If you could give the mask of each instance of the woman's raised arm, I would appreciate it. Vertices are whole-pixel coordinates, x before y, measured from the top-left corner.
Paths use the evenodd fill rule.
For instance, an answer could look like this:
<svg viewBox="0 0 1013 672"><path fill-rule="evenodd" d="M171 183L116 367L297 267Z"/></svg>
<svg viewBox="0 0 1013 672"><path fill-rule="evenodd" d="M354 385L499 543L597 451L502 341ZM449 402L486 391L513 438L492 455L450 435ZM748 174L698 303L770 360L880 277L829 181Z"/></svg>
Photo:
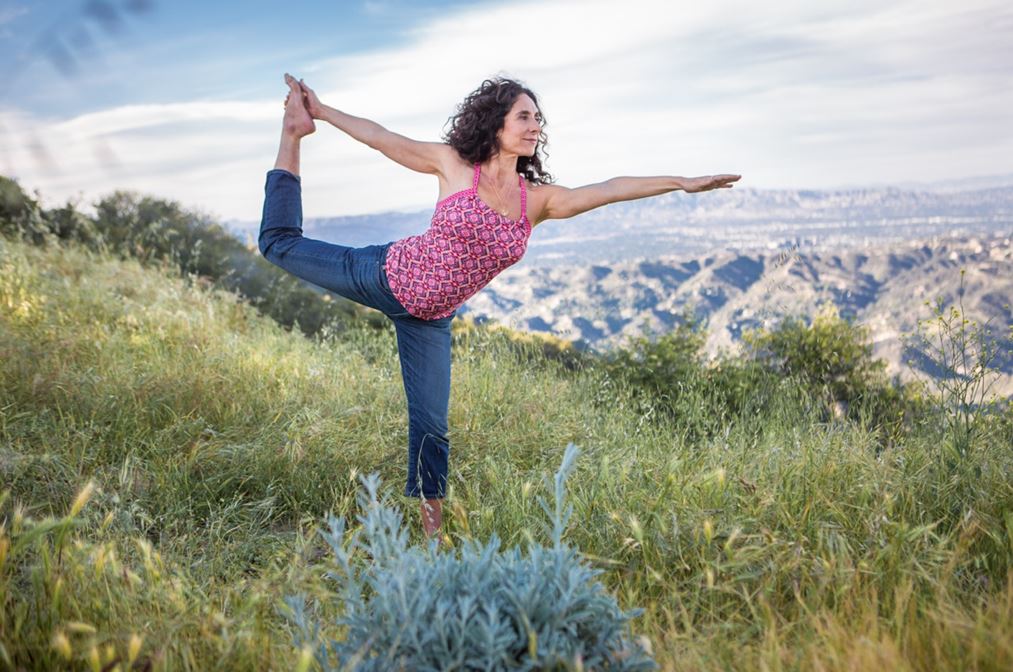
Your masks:
<svg viewBox="0 0 1013 672"><path fill-rule="evenodd" d="M412 170L429 174L445 174L444 168L453 151L449 146L443 143L417 141L391 131L377 123L364 118L353 116L321 103L313 90L300 80L308 113L315 119L326 121L353 138L382 153L392 160Z"/></svg>
<svg viewBox="0 0 1013 672"><path fill-rule="evenodd" d="M661 176L657 177L618 177L599 183L576 188L568 188L556 185L543 185L536 188L540 197L535 205L539 210L534 223L549 219L565 219L611 203L654 196L681 189L688 193L692 193L721 188L731 188L741 175L723 174L698 177Z"/></svg>

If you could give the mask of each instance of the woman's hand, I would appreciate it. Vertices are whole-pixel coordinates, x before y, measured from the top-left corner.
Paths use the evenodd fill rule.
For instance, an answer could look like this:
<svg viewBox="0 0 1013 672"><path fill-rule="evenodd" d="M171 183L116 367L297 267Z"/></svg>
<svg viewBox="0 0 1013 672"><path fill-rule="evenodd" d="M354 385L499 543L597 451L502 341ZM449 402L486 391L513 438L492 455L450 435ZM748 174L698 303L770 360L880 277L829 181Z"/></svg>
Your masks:
<svg viewBox="0 0 1013 672"><path fill-rule="evenodd" d="M741 175L735 175L723 174L688 178L678 178L683 190L688 193L693 193L706 191L721 188L730 188L734 186L733 183L741 179Z"/></svg>
<svg viewBox="0 0 1013 672"><path fill-rule="evenodd" d="M319 100L314 91L301 79L298 81L303 92L303 100L309 114L316 120L323 120L324 106Z"/></svg>
<svg viewBox="0 0 1013 672"><path fill-rule="evenodd" d="M314 91L307 86L302 80L299 80L299 85L302 91L303 104L307 111L314 120L323 120L324 105L318 99ZM291 95L291 91L286 96L284 104L287 107Z"/></svg>

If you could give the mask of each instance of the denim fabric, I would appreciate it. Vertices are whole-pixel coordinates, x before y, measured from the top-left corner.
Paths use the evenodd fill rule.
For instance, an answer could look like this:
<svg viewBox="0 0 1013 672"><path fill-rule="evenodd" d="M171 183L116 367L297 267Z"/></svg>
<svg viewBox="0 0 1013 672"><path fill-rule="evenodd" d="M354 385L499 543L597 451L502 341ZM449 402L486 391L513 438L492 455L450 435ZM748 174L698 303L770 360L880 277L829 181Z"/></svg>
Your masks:
<svg viewBox="0 0 1013 672"><path fill-rule="evenodd" d="M356 302L380 311L394 322L401 368L408 409L408 471L405 494L412 497L441 498L445 496L449 457L448 420L451 362L451 324L454 314L437 320L424 320L412 316L392 293L383 266L390 243L355 248L302 237L301 179L286 170L274 169L267 173L264 208L259 237L259 249L267 260L302 279Z"/></svg>

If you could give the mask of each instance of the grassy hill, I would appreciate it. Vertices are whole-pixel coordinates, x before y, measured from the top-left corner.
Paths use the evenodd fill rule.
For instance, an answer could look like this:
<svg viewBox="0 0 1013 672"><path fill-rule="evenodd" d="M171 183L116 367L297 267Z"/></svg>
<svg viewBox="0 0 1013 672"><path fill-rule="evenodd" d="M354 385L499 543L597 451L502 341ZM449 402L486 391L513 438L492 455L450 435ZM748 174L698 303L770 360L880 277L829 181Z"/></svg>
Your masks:
<svg viewBox="0 0 1013 672"><path fill-rule="evenodd" d="M181 280L177 274L69 246L34 247L0 238L0 561L0 666L16 669L294 669L300 660L279 609L286 594L308 592L325 620L339 609L326 578L328 555L315 530L327 512L354 517L356 474L379 471L391 492L399 491L405 475L406 414L392 330L350 327L338 336L311 339L283 328L231 294ZM790 378L768 393L776 402L704 439L683 432L686 419L656 412L605 367L567 367L503 333L461 324L455 333L450 427L452 454L446 530L453 543L498 534L508 547L547 539L538 502L569 441L584 449L569 488L575 514L566 538L588 555L624 608L645 608L634 628L649 638L663 669L1010 669L1013 665L1013 439L1008 418L996 418L959 457L943 449L943 423L927 421L885 447L876 426L829 419ZM416 507L406 507L415 542L420 542Z"/></svg>

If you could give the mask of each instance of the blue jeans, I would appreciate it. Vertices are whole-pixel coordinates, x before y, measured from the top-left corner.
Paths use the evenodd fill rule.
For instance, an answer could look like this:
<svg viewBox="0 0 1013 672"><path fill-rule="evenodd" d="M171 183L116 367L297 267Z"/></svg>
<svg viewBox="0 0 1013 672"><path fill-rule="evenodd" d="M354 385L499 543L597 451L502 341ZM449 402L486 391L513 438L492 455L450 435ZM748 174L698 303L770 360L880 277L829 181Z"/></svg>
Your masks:
<svg viewBox="0 0 1013 672"><path fill-rule="evenodd" d="M394 322L402 375L408 408L408 471L405 495L414 497L441 498L445 497L449 456L448 425L451 361L451 324L454 314L437 320L424 320L412 316L392 293L383 266L390 243L354 248L302 237L301 179L286 170L274 169L267 173L265 202L259 237L259 249L266 259L300 278L361 304L381 311Z"/></svg>

